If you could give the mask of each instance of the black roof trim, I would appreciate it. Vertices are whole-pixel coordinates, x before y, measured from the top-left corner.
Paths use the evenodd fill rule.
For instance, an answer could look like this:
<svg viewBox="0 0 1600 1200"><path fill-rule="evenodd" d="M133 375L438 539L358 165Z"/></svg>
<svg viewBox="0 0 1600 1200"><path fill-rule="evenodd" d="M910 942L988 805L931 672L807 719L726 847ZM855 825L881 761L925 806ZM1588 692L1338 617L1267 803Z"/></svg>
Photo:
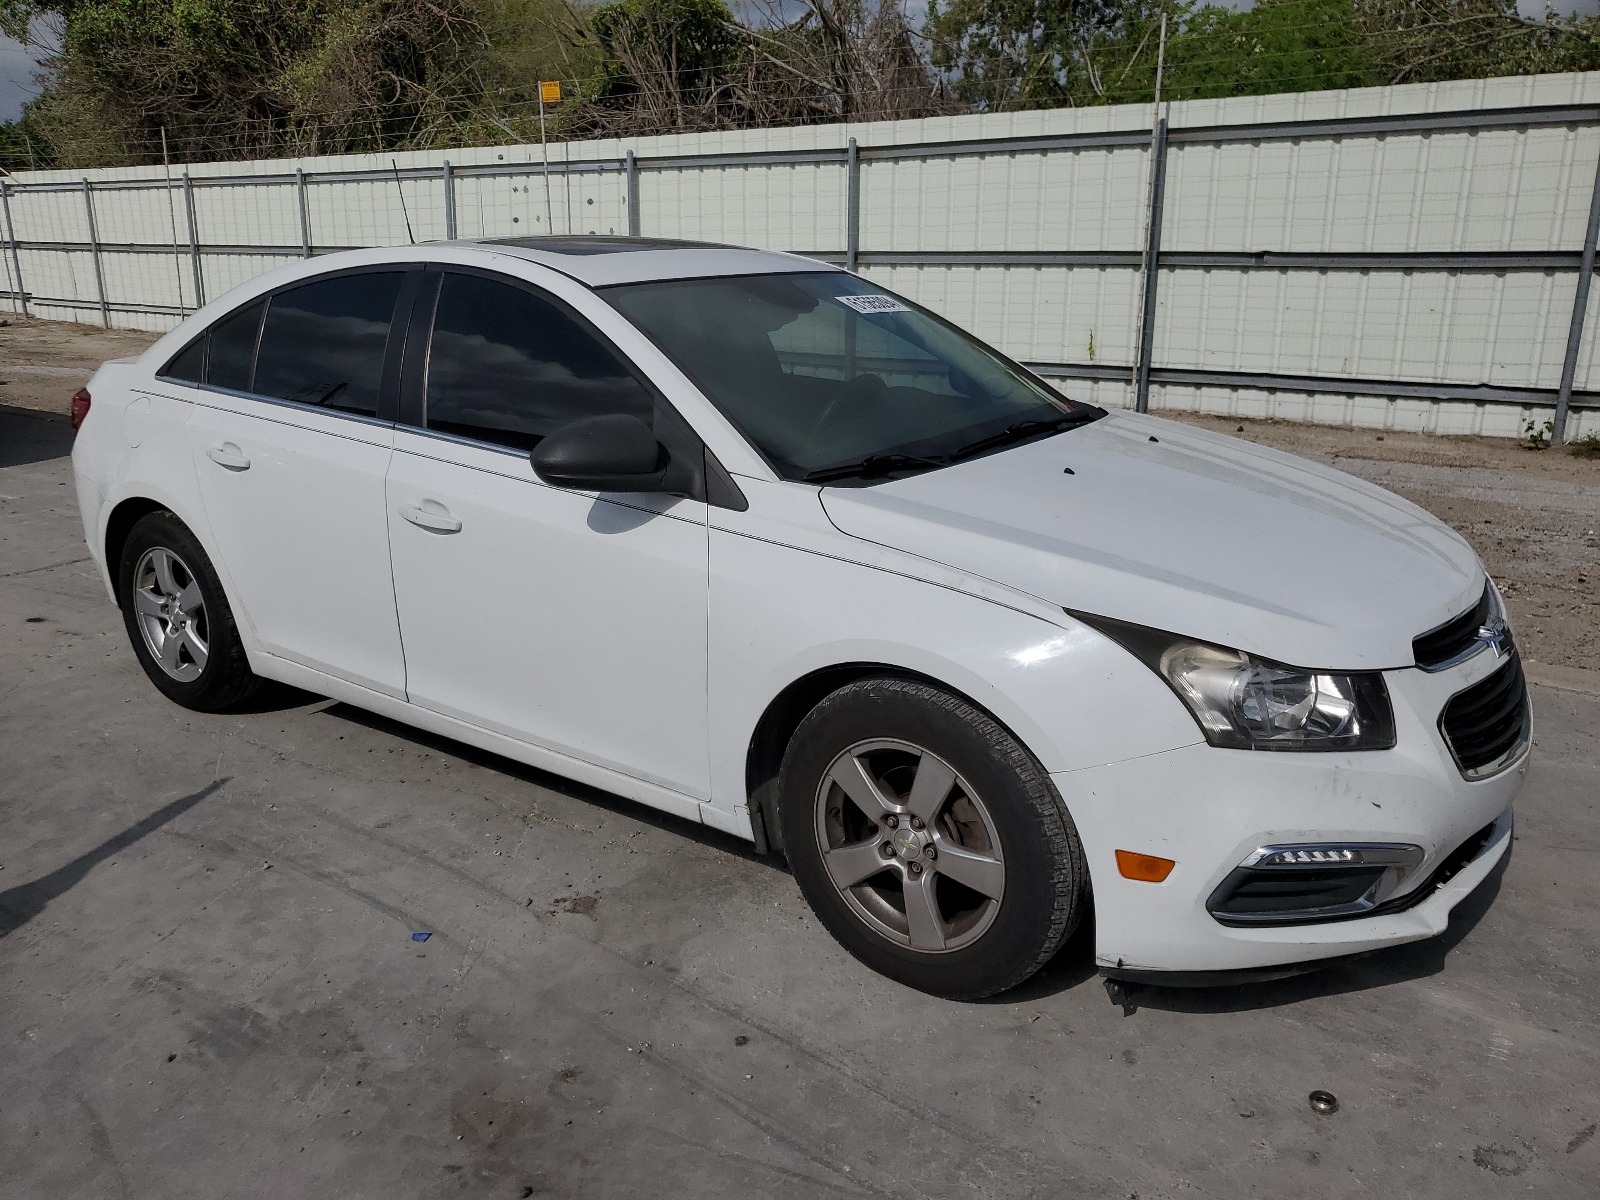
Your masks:
<svg viewBox="0 0 1600 1200"><path fill-rule="evenodd" d="M689 249L740 249L729 245L672 239L597 235L545 235L541 236L483 239L482 244L506 246L558 254L582 256L662 250Z"/></svg>

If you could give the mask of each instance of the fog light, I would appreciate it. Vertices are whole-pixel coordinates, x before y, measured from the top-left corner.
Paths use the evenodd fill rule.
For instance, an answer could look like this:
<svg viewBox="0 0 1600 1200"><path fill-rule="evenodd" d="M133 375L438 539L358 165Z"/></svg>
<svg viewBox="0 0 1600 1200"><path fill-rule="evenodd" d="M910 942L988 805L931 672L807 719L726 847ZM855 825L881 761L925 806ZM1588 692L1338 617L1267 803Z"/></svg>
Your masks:
<svg viewBox="0 0 1600 1200"><path fill-rule="evenodd" d="M1160 857L1118 849L1115 853L1119 871L1125 878L1137 881L1159 883L1165 880L1176 865L1175 861Z"/></svg>
<svg viewBox="0 0 1600 1200"><path fill-rule="evenodd" d="M1360 916L1383 904L1408 882L1425 857L1422 847L1410 844L1326 843L1263 846L1250 853L1218 886L1207 902L1208 912L1225 925L1298 924Z"/></svg>

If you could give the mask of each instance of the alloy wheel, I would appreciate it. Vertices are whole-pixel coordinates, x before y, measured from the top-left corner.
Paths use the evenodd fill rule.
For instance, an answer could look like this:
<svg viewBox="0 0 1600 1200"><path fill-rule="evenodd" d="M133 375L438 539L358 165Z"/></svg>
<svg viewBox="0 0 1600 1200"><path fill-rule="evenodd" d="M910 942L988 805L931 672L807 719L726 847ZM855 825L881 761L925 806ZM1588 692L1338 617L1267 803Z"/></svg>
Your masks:
<svg viewBox="0 0 1600 1200"><path fill-rule="evenodd" d="M135 616L147 649L165 674L180 682L192 682L203 673L209 654L209 628L204 600L195 574L179 556L162 547L152 547L141 556L135 568L132 594Z"/></svg>
<svg viewBox="0 0 1600 1200"><path fill-rule="evenodd" d="M982 798L946 761L924 747L900 740L881 739L855 743L838 756L827 770L816 793L815 828L828 878L852 910L880 937L918 952L943 953L960 949L981 937L998 914L1005 887L1005 864L993 820Z"/></svg>

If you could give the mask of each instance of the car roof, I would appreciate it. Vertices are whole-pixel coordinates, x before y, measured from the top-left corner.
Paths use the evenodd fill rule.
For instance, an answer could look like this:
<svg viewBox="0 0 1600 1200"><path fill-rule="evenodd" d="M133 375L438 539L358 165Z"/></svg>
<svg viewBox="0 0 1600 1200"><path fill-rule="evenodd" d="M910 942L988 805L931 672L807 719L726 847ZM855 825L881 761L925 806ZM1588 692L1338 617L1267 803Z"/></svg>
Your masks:
<svg viewBox="0 0 1600 1200"><path fill-rule="evenodd" d="M673 239L592 235L548 235L527 237L474 239L451 244L476 247L531 261L567 275L591 287L660 280L837 270L827 263L787 253Z"/></svg>

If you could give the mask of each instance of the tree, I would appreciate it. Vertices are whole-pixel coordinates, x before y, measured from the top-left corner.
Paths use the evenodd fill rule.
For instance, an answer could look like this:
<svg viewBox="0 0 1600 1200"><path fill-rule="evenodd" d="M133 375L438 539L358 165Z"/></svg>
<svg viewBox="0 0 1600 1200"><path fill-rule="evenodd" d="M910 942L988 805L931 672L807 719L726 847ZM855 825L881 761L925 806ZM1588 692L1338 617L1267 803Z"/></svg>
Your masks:
<svg viewBox="0 0 1600 1200"><path fill-rule="evenodd" d="M1514 0L1354 0L1357 24L1369 43L1378 83L1394 84L1464 78L1594 70L1600 67L1600 18L1561 19L1548 9L1542 21L1522 17Z"/></svg>
<svg viewBox="0 0 1600 1200"><path fill-rule="evenodd" d="M1261 0L1247 12L1182 0L950 0L947 8L930 7L929 27L935 65L945 72L957 97L980 110L1147 101L1153 97L1160 18L1167 16L1168 37L1162 93L1168 99L1246 95L1588 69L1600 68L1600 20L1527 19L1519 15L1514 0Z"/></svg>
<svg viewBox="0 0 1600 1200"><path fill-rule="evenodd" d="M1094 93L1085 50L1093 42L1129 28L1138 17L1126 7L1104 0L950 0L945 8L930 0L926 29L931 40L933 65L946 73L957 100L980 110L1071 105L1077 97Z"/></svg>
<svg viewBox="0 0 1600 1200"><path fill-rule="evenodd" d="M37 127L32 117L31 104L26 105L20 118L14 121L0 123L0 169L9 172L50 168L57 165L53 147L49 140Z"/></svg>
<svg viewBox="0 0 1600 1200"><path fill-rule="evenodd" d="M738 23L723 0L617 0L593 11L588 30L601 60L570 111L567 128L575 132L645 133L925 116L953 108L922 57L896 0L881 0L876 10L857 0L812 0L795 20L758 29Z"/></svg>
<svg viewBox="0 0 1600 1200"><path fill-rule="evenodd" d="M62 49L44 64L55 76L33 109L34 120L62 159L76 165L159 160L162 129L173 147L193 157L227 157L292 150L317 152L379 148L408 141L426 143L462 99L481 92L482 25L461 0L0 0L0 25L15 32L38 13L54 13L64 24Z"/></svg>

